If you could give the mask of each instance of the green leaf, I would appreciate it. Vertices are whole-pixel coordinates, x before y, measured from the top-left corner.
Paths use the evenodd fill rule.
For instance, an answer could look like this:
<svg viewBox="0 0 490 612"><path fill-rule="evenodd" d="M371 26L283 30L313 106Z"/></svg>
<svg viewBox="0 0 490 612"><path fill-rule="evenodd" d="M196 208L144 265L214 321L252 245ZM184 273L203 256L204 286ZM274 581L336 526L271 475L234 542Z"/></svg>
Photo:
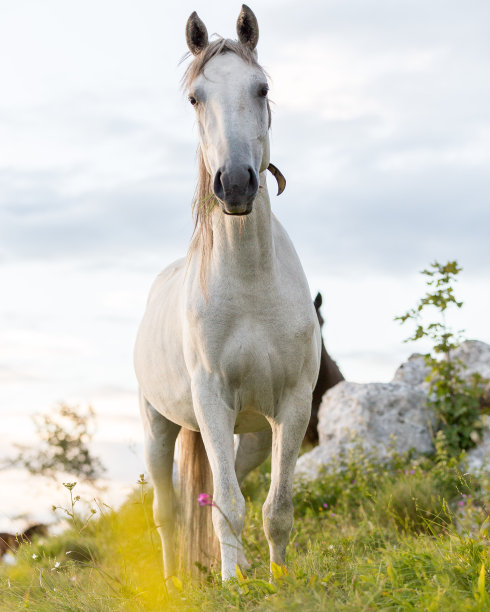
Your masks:
<svg viewBox="0 0 490 612"><path fill-rule="evenodd" d="M181 580L176 576L173 575L170 577L173 584L177 591L182 592L183 590L183 585Z"/></svg>
<svg viewBox="0 0 490 612"><path fill-rule="evenodd" d="M478 599L482 602L486 601L487 596L485 588L485 576L486 572L484 563L482 563L477 583L477 587Z"/></svg>

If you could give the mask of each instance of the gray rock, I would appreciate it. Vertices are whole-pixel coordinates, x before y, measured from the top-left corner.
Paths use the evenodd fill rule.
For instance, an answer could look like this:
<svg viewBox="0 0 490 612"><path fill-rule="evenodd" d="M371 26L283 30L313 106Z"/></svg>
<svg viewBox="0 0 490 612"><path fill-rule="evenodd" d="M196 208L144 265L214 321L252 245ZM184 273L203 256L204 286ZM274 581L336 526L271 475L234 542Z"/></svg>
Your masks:
<svg viewBox="0 0 490 612"><path fill-rule="evenodd" d="M454 350L452 356L456 359L460 359L467 368L463 371L463 377L468 377L474 373L478 373L485 378L490 378L490 345L477 340L465 340L458 348Z"/></svg>
<svg viewBox="0 0 490 612"><path fill-rule="evenodd" d="M477 373L486 379L490 379L490 345L486 343L476 340L467 340L460 345L453 353L453 357L461 360L466 367L461 374L463 378L469 379L473 373ZM490 419L488 416L484 418L485 426L481 440L478 445L467 453L468 466L469 472L484 471L490 471ZM490 383L487 382L484 388L484 394L482 400L487 409L490 405Z"/></svg>
<svg viewBox="0 0 490 612"><path fill-rule="evenodd" d="M358 384L344 381L339 383L324 395L319 411L319 437L320 445L302 456L297 463L296 474L310 479L317 477L319 468L336 460L342 452L359 443L366 449L374 451L381 458L386 457L393 446L402 453L412 448L421 453L432 451L434 416L427 407L426 402L429 384L425 380L429 372L422 355L414 354L396 370L392 383ZM453 358L461 360L465 367L460 375L468 381L474 372L490 380L490 345L476 340L466 340L453 353ZM467 454L469 470L473 471L490 469L490 419L487 419L484 434L478 446ZM490 383L485 390L483 402L490 405Z"/></svg>
<svg viewBox="0 0 490 612"><path fill-rule="evenodd" d="M463 363L463 368L461 374L463 378L468 379L474 373L479 373L482 377L490 379L490 345L477 340L466 340L456 349L452 353L452 358L459 360ZM425 389L428 389L428 383L424 381L428 375L430 370L425 364L424 356L418 353L410 355L410 358L397 369L393 378L393 382L404 382L413 386L420 386Z"/></svg>
<svg viewBox="0 0 490 612"><path fill-rule="evenodd" d="M424 355L417 353L411 355L407 361L399 366L393 378L393 382L402 382L412 386L423 386L424 388L428 388L428 384L425 380L431 370L425 363Z"/></svg>
<svg viewBox="0 0 490 612"><path fill-rule="evenodd" d="M472 473L482 471L490 471L490 420L487 416L486 420L486 426L483 433L481 442L473 449L467 452L468 471Z"/></svg>
<svg viewBox="0 0 490 612"><path fill-rule="evenodd" d="M482 402L485 407L490 407L490 345L479 340L465 340L452 354L452 358L461 361L463 365L460 374L463 379L470 381L472 375L476 373L489 380L484 387ZM406 383L423 389L428 392L430 384L424 381L429 372L423 356L419 354L413 354L408 361L401 365L395 373L393 380ZM482 470L490 470L490 418L485 418L485 428L478 446L467 453L468 469L472 472Z"/></svg>
<svg viewBox="0 0 490 612"><path fill-rule="evenodd" d="M459 348L454 351L454 357L461 360L465 367L462 374L465 378L470 379L472 374L477 373L487 381L484 384L484 392L482 400L486 408L490 408L490 345L477 340L469 340L462 343Z"/></svg>
<svg viewBox="0 0 490 612"><path fill-rule="evenodd" d="M490 345L477 340L466 340L456 349L451 353L451 357L462 362L463 368L461 373L462 377L469 380L472 374L479 373L482 377L490 379ZM393 378L393 382L403 382L413 386L419 386L428 390L428 383L424 381L428 375L430 370L425 364L425 360L422 354L416 353L411 355L407 361L399 366Z"/></svg>
<svg viewBox="0 0 490 612"><path fill-rule="evenodd" d="M472 374L477 373L484 378L490 379L490 345L486 343L476 340L466 340L453 352L453 357L460 360L465 366L461 373L462 378L469 380ZM481 440L476 447L467 453L468 466L469 472L486 471L490 471L490 419L484 416L485 427ZM487 408L490 407L490 381L485 384L482 402Z"/></svg>
<svg viewBox="0 0 490 612"><path fill-rule="evenodd" d="M380 458L386 457L391 447L402 453L414 448L420 453L433 451L431 428L433 420L426 406L426 394L424 390L401 382L358 384L344 381L339 383L325 394L319 413L319 430L320 446L299 458L296 469L296 474L313 479L321 466L335 460L343 450L350 448L354 443L360 443L367 449L375 451Z"/></svg>

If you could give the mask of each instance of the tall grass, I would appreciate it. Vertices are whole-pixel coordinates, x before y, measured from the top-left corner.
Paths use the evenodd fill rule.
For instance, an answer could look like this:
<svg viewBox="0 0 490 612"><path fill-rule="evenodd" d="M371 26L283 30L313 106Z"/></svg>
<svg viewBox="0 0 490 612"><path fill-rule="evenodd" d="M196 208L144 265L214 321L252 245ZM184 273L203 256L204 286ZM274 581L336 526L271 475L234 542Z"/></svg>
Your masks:
<svg viewBox="0 0 490 612"><path fill-rule="evenodd" d="M62 534L20 546L16 565L0 569L0 610L30 609L41 612L72 611L210 610L412 610L489 610L488 579L488 503L490 488L487 474L476 478L465 474L458 461L439 452L435 459L394 456L387 464L358 449L339 459L340 475L331 466L315 482L298 482L295 495L296 518L289 548L286 572L279 568L270 582L267 546L261 524L261 507L267 490L270 466L266 465L248 478L244 490L249 502L244 537L251 570L238 573L237 581L222 586L215 571L202 567L202 582L185 578L172 584L172 595L168 595L162 573L159 538L151 519L151 491L144 482L117 512L100 505L92 521L77 515Z"/></svg>

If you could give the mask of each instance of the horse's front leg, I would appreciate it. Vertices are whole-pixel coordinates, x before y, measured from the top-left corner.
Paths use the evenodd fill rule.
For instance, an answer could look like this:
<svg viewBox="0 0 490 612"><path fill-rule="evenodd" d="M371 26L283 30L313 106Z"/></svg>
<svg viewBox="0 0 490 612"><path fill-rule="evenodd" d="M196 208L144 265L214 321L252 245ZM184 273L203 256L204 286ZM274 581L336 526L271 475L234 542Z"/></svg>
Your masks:
<svg viewBox="0 0 490 612"><path fill-rule="evenodd" d="M311 408L311 390L290 395L281 405L276 419L271 420L272 434L272 451L271 484L267 498L263 506L263 519L264 529L269 545L271 562L282 566L285 562L286 549L293 523L293 514L292 491L294 471L299 451L309 420Z"/></svg>
<svg viewBox="0 0 490 612"><path fill-rule="evenodd" d="M240 548L241 534L243 527L245 512L245 501L238 484L234 466L234 429L236 416L234 410L223 399L222 389L214 388L213 383L193 385L193 394L194 408L213 476L213 501L212 516L214 529L220 544L222 575L223 581L236 577L237 554Z"/></svg>

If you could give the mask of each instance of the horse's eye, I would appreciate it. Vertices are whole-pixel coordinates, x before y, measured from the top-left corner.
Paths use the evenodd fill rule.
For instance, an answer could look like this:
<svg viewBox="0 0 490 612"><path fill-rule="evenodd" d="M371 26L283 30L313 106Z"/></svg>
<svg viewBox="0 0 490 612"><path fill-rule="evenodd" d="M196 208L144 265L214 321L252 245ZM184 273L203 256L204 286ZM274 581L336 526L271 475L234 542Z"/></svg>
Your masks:
<svg viewBox="0 0 490 612"><path fill-rule="evenodd" d="M189 101L193 106L197 104L197 101L195 97L191 96L189 96Z"/></svg>
<svg viewBox="0 0 490 612"><path fill-rule="evenodd" d="M262 86L259 90L259 95L263 97L266 97L268 93L269 88L266 86Z"/></svg>

